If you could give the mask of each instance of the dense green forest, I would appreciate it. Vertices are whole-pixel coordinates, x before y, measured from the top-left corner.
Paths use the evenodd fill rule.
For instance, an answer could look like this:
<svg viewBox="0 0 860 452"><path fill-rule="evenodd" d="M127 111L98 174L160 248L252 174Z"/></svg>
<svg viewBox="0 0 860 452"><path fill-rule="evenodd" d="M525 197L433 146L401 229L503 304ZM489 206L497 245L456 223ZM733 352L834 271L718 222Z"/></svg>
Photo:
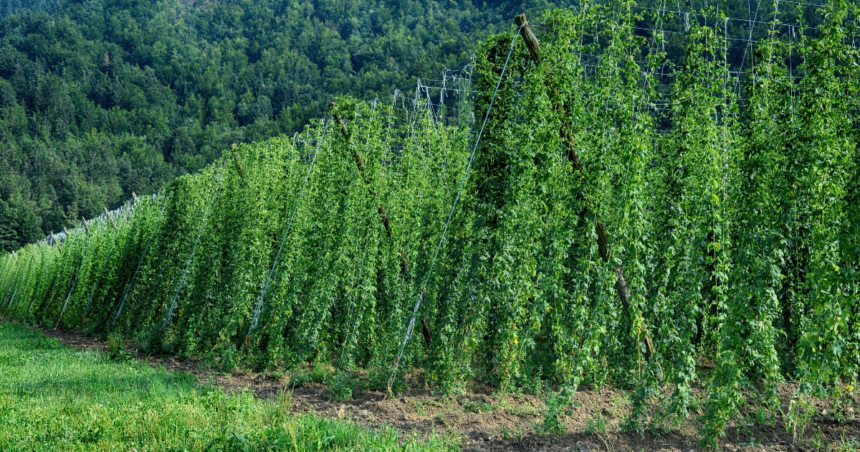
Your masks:
<svg viewBox="0 0 860 452"><path fill-rule="evenodd" d="M10 1L0 3L0 229L0 249L11 250L100 212L104 206L116 207L133 193L151 194L179 175L195 172L216 159L230 144L258 141L282 134L292 134L323 113L323 106L336 95L348 94L360 99L389 98L396 88L413 88L417 79L437 77L444 68L461 68L472 61L477 44L493 33L511 28L513 16L524 11L537 18L542 10L562 5L543 0L486 2L409 0L305 1L265 0L217 2L99 0L66 2ZM652 15L640 23L637 32L648 36L655 27L680 34L690 19L680 12L700 10L705 4L648 0L639 4ZM756 37L762 36L773 4L757 4L754 17L747 1L731 0L723 5L730 16L760 21ZM750 24L732 20L725 29L739 44L730 56L740 67ZM681 55L680 39L666 38L670 57ZM676 10L670 18L658 12Z"/></svg>

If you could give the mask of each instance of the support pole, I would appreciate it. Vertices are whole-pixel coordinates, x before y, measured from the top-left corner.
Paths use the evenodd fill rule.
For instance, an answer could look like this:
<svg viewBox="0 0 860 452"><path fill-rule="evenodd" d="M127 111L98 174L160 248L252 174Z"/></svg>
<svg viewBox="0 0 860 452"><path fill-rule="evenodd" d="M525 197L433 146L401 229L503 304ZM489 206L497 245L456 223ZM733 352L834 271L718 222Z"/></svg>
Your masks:
<svg viewBox="0 0 860 452"><path fill-rule="evenodd" d="M12 253L13 258L11 270L9 274L14 283L15 276L17 276L17 270L19 262L16 254L14 250ZM4 301L8 296L11 290L11 283L6 289L4 293Z"/></svg>
<svg viewBox="0 0 860 452"><path fill-rule="evenodd" d="M135 280L152 241L158 229L154 229L148 240L132 278L127 287L119 308L111 326L113 328L121 313L127 298L134 284ZM159 216L159 221L160 221L169 200L169 195L164 203Z"/></svg>
<svg viewBox="0 0 860 452"><path fill-rule="evenodd" d="M631 322L635 322L629 300L631 291L624 275L622 264L617 264L614 269L616 280L615 287L624 310ZM515 22L520 28L520 33L533 59L540 61L540 46L536 37L529 27L525 14L515 16ZM562 122L563 126L560 134L566 142L567 155L576 173L585 174L580 157L573 147L573 141L568 129L570 124ZM603 224L596 220L595 225L595 231L598 237L598 246L601 257L606 264L610 261L611 253L608 235ZM643 332L646 346L646 359L650 361L650 357L653 353L653 345L646 326ZM563 105L557 104L553 106L557 112L564 113ZM553 93L558 94L558 88L547 84ZM586 209L581 215L587 214Z"/></svg>
<svg viewBox="0 0 860 452"><path fill-rule="evenodd" d="M44 300L39 309L40 311L46 308L49 304L51 300L56 289L57 284L62 275L67 258L70 253L66 253L63 257L61 265L59 271L55 277L50 294L48 298ZM58 248L58 250L62 255L62 251L59 244L54 236L52 231L51 235L52 239Z"/></svg>
<svg viewBox="0 0 860 452"><path fill-rule="evenodd" d="M19 298L17 303L11 308L13 313L14 312L18 309L18 307L24 299L22 295L22 298ZM42 248L42 247L41 243L37 242L36 241L36 246L41 252ZM36 283L36 287L38 288L40 283L43 281L39 280L40 281ZM34 269L39 265L35 263L34 263L33 265L33 269ZM13 294L12 298L13 302L15 300L15 296ZM10 301L9 303L11 307L12 302ZM42 252L42 256L44 257L44 252ZM28 269L28 273L29 275L29 271Z"/></svg>
<svg viewBox="0 0 860 452"><path fill-rule="evenodd" d="M521 14L515 17L515 22L520 29L520 33L533 59L540 61L540 46L536 37L529 27L525 14Z"/></svg>
<svg viewBox="0 0 860 452"><path fill-rule="evenodd" d="M42 281L46 278L47 272L49 266L46 262L42 278L40 278L34 291L29 305L27 314L29 315L32 309L32 306L38 294L39 289L41 286ZM41 242L37 242L41 252L43 261L45 260L45 248L41 247Z"/></svg>
<svg viewBox="0 0 860 452"><path fill-rule="evenodd" d="M101 280L107 264L109 261L115 248L117 236L117 228L107 209L105 207L105 213L109 220L114 232L114 234L108 254L104 262L90 297L89 298L87 306L81 320L82 323L86 321L86 317L91 309L93 299Z"/></svg>
<svg viewBox="0 0 860 452"><path fill-rule="evenodd" d="M31 263L33 256L32 252L25 266L23 274L19 277L14 285L14 290L10 299L9 298L8 307L4 299L4 307L8 310L12 305L17 294L21 284L26 280L27 275L29 275L30 261Z"/></svg>
<svg viewBox="0 0 860 452"><path fill-rule="evenodd" d="M85 226L86 241L85 244L85 253L77 269L76 268L74 279L65 299L63 305L55 323L54 329L58 329L59 323L67 308L69 300L73 293L78 279L88 256L90 240L89 235L89 229L86 224L86 220L82 218Z"/></svg>
<svg viewBox="0 0 860 452"><path fill-rule="evenodd" d="M166 320L162 329L162 334L166 331L170 324L175 306L177 302L180 291L183 286L198 245L206 224L207 220L217 198L224 180L230 161L228 160L225 164L219 182L204 216L201 226L181 278L176 290L168 312Z"/></svg>
<svg viewBox="0 0 860 452"><path fill-rule="evenodd" d="M333 118L340 126L341 132L348 144L351 136L341 115L335 111L337 103L333 102L329 105ZM377 210L387 234L388 238L392 239L392 225L386 209L380 204ZM362 156L356 148L354 151L357 168L362 178L366 185L370 185L371 181L367 176L365 172L365 165ZM401 275L404 280L408 279L408 261L403 253L402 248L398 248L401 271ZM370 189L370 195L376 199L376 194Z"/></svg>
<svg viewBox="0 0 860 452"><path fill-rule="evenodd" d="M103 207L105 213L113 229L116 230L116 225L113 220L107 208L105 207Z"/></svg>

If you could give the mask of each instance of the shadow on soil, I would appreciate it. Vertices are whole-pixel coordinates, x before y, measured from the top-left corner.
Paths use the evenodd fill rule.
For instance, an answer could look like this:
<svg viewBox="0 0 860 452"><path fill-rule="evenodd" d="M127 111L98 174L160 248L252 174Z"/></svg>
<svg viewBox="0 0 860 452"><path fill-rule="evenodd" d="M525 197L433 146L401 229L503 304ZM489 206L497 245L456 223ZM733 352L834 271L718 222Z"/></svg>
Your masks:
<svg viewBox="0 0 860 452"><path fill-rule="evenodd" d="M490 388L476 389L466 395L451 397L436 397L426 390L408 390L386 400L383 393L378 391L360 392L342 403L329 400L327 386L311 382L293 390L293 413L314 412L319 415L350 420L369 427L390 426L405 432L454 434L462 438L464 451L526 451L619 452L623 451L680 452L699 451L698 423L694 419L701 413L692 411L690 420L681 427L661 435L623 433L619 426L629 411L628 392L609 388L582 388L576 394L573 412L564 419L568 432L578 432L552 436L538 436L535 429L541 422L544 404L541 398L533 395L493 394ZM732 423L720 445L720 451L790 451L795 452L830 451L860 451L860 424L849 407L843 413L829 413L825 402L813 402L810 409L815 408L801 438L796 438L787 431L781 415L768 421L757 422L753 413ZM260 398L272 398L288 384L288 376L276 373L256 373L240 370L226 374L199 361L174 357L158 358L137 354L129 345L128 352L154 368L163 366L167 371L188 373L201 382L212 382L223 386L229 392L252 391ZM32 328L75 349L107 352L107 343L80 332ZM781 387L782 412L788 412L788 403L795 390L794 385Z"/></svg>

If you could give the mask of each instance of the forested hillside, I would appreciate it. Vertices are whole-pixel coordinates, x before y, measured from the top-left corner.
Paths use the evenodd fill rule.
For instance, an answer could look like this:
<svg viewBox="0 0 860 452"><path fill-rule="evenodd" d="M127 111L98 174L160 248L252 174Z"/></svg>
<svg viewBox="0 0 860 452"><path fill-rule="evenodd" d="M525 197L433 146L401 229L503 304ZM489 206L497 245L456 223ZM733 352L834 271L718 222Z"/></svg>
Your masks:
<svg viewBox="0 0 860 452"><path fill-rule="evenodd" d="M416 0L412 1L251 0L231 2L141 1L32 2L8 0L0 5L0 222L0 249L12 250L109 207L117 206L134 192L144 194L155 192L178 175L197 171L218 157L229 144L256 141L302 129L309 119L322 116L323 107L333 96L347 94L362 99L390 96L396 88L414 88L416 79L437 77L444 68L460 68L471 61L476 44L495 32L510 29L513 15L524 12L540 17L539 12L557 5L545 0L485 2ZM705 4L669 3L650 0L640 3L643 8L695 11ZM741 16L750 12L747 3L731 0L725 7ZM747 38L745 24L732 22L728 28L731 35ZM773 6L762 5L756 16L763 21ZM649 34L653 24L646 19L636 33ZM679 26L682 15L675 15L671 26Z"/></svg>
<svg viewBox="0 0 860 452"><path fill-rule="evenodd" d="M335 95L348 93L364 99L387 95L421 77L437 76L444 67L460 67L469 62L476 44L498 28L493 24L506 24L521 5L509 1L495 4L359 1L323 1L159 2L110 1L66 2L49 13L39 8L6 17L0 23L0 248L10 250L120 202L132 193L152 193L180 174L196 171L219 156L231 143L248 142L298 130ZM541 10L549 5L543 1L529 6Z"/></svg>

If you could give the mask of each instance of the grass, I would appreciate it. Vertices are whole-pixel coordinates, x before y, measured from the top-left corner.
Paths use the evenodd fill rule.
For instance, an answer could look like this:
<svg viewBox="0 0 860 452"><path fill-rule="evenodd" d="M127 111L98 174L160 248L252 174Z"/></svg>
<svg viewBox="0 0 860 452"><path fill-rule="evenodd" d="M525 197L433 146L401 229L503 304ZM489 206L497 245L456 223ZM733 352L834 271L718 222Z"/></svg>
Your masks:
<svg viewBox="0 0 860 452"><path fill-rule="evenodd" d="M221 387L198 384L193 376L156 370L134 360L115 361L102 353L72 350L55 339L49 339L22 326L0 323L0 450L62 451L197 451L201 450L310 451L416 451L459 450L456 440L437 436L421 439L404 435L392 430L372 431L343 420L332 420L312 415L293 415L289 413L291 394L286 393L267 401L260 400L250 393L227 395Z"/></svg>

